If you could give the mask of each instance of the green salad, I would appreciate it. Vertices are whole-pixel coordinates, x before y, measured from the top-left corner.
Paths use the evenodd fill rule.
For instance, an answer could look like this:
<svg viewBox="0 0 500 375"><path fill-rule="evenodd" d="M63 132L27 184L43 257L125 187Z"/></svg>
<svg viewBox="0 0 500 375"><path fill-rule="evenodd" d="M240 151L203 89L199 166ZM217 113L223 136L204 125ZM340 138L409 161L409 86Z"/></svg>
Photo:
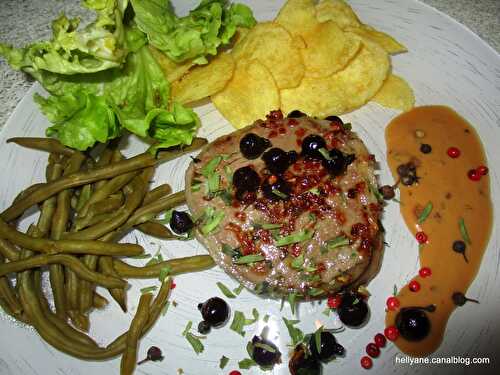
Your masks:
<svg viewBox="0 0 500 375"><path fill-rule="evenodd" d="M170 84L150 51L150 46L154 47L175 63L190 61L194 64L206 64L211 56L216 56L221 46L229 44L238 27L252 27L256 22L249 7L241 4L230 4L225 0L204 0L184 17L177 17L169 0L83 0L82 5L96 13L95 20L84 28L79 27L79 18L70 19L63 14L52 22L52 40L32 43L23 48L17 48L0 43L0 53L14 69L24 71L39 81L49 94L46 98L36 94L35 100L52 125L46 131L48 136L57 137L65 146L84 151L98 142L104 143L122 134L125 129L143 138L153 139L152 151L177 145L190 144L200 124L199 118L194 111L170 100Z"/></svg>

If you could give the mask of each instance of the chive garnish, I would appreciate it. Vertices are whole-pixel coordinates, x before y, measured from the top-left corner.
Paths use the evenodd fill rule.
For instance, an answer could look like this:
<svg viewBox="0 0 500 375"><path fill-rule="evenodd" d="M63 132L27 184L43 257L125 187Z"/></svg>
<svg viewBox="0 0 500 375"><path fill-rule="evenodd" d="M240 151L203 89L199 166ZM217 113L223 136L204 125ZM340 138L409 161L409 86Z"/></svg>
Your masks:
<svg viewBox="0 0 500 375"><path fill-rule="evenodd" d="M264 223L265 224L261 224L261 228L264 229L269 230L274 229L278 229L282 227L282 225L280 224Z"/></svg>
<svg viewBox="0 0 500 375"><path fill-rule="evenodd" d="M317 353L321 353L321 335L323 331L324 327L322 326L320 326L316 331L314 334L315 345L317 350Z"/></svg>
<svg viewBox="0 0 500 375"><path fill-rule="evenodd" d="M269 345L259 342L258 342L253 345L256 347L258 347L272 353L276 353L276 349Z"/></svg>
<svg viewBox="0 0 500 375"><path fill-rule="evenodd" d="M272 189L271 192L275 195L283 199L285 199L289 196L288 195L282 192L277 189Z"/></svg>
<svg viewBox="0 0 500 375"><path fill-rule="evenodd" d="M204 336L197 336L193 335L190 331L193 325L192 321L189 321L181 335L185 337L192 347L196 354L203 352L204 348L204 347L200 339L205 338Z"/></svg>
<svg viewBox="0 0 500 375"><path fill-rule="evenodd" d="M220 180L220 175L216 173L209 175L207 182L208 180L208 194L211 194L216 192L219 190Z"/></svg>
<svg viewBox="0 0 500 375"><path fill-rule="evenodd" d="M219 367L220 369L224 369L228 362L229 362L229 358L223 355L220 359L219 363Z"/></svg>
<svg viewBox="0 0 500 375"><path fill-rule="evenodd" d="M281 247L279 246L284 246L296 243L299 243L308 240L312 238L314 234L314 231L305 229L291 234L290 235L279 238L276 242L276 246Z"/></svg>
<svg viewBox="0 0 500 375"><path fill-rule="evenodd" d="M167 265L160 270L158 279L162 282L168 277L172 269L171 268L171 267Z"/></svg>
<svg viewBox="0 0 500 375"><path fill-rule="evenodd" d="M304 262L304 254L300 254L299 256L294 259L293 260L291 263L291 267L298 270L301 270L303 266Z"/></svg>
<svg viewBox="0 0 500 375"><path fill-rule="evenodd" d="M239 362L238 363L239 368L242 369L248 369L252 367L257 365L257 364L253 359L247 358Z"/></svg>
<svg viewBox="0 0 500 375"><path fill-rule="evenodd" d="M297 297L296 293L289 293L288 296L288 301L290 305L291 309L293 315L295 315L296 301L296 297Z"/></svg>
<svg viewBox="0 0 500 375"><path fill-rule="evenodd" d="M341 235L333 239L326 241L325 245L321 247L320 251L324 254L336 248L349 245L349 238L343 235Z"/></svg>
<svg viewBox="0 0 500 375"><path fill-rule="evenodd" d="M249 255L243 256L233 261L233 263L238 264L240 265L245 264L253 263L263 261L265 260L264 256L263 256L259 254L251 254Z"/></svg>
<svg viewBox="0 0 500 375"><path fill-rule="evenodd" d="M326 292L322 289L318 288L311 288L308 290L308 294L313 297L315 297L323 294Z"/></svg>
<svg viewBox="0 0 500 375"><path fill-rule="evenodd" d="M304 333L299 329L293 326L300 322L298 321L300 320L289 320L284 317L283 316L283 320L291 338L293 346L294 346L301 342L304 338Z"/></svg>
<svg viewBox="0 0 500 375"><path fill-rule="evenodd" d="M466 227L465 222L463 218L460 218L459 221L459 227L462 238L468 245L471 245L471 240Z"/></svg>
<svg viewBox="0 0 500 375"><path fill-rule="evenodd" d="M242 284L240 284L237 288L233 289L233 293L237 296L239 295L244 288L244 285Z"/></svg>
<svg viewBox="0 0 500 375"><path fill-rule="evenodd" d="M321 153L322 156L327 160L331 160L331 158L327 149L323 148L318 149L318 152Z"/></svg>
<svg viewBox="0 0 500 375"><path fill-rule="evenodd" d="M421 224L426 220L432 211L433 207L433 206L432 202L428 202L428 203L423 210L418 219L418 223Z"/></svg>
<svg viewBox="0 0 500 375"><path fill-rule="evenodd" d="M222 156L218 155L209 161L201 170L201 174L206 177L214 173L215 170L218 166L222 160L223 158Z"/></svg>
<svg viewBox="0 0 500 375"><path fill-rule="evenodd" d="M225 215L224 211L215 211L206 219L205 223L201 228L202 233L206 235L214 231L223 220L225 216Z"/></svg>
<svg viewBox="0 0 500 375"><path fill-rule="evenodd" d="M232 330L243 336L245 335L245 331L243 329L245 326L253 324L258 320L259 316L258 312L255 308L252 310L253 318L254 319L247 319L243 313L244 312L239 311L235 311L232 323L231 322L230 329Z"/></svg>
<svg viewBox="0 0 500 375"><path fill-rule="evenodd" d="M221 282L217 282L216 284L224 295L228 298L229 298L233 299L237 297L232 293L230 289Z"/></svg>

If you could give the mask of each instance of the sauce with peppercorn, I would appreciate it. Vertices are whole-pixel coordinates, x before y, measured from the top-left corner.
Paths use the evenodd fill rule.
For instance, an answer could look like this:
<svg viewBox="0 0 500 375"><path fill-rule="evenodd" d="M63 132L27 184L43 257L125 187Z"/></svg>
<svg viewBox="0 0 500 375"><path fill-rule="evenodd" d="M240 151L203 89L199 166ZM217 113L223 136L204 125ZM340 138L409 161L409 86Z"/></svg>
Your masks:
<svg viewBox="0 0 500 375"><path fill-rule="evenodd" d="M420 272L397 295L400 305L400 309L388 309L386 317L386 326L395 326L398 312L405 307L420 307L434 305L436 310L427 314L430 321L430 331L422 340L410 341L401 336L394 342L403 352L415 356L426 356L435 351L441 344L448 319L457 306L452 297L455 292L465 293L477 274L491 233L493 216L485 156L481 142L473 127L450 108L442 106L426 106L416 108L399 116L390 123L386 131L388 162L395 179L399 179L398 167L410 163L416 167L416 177L410 185L400 184L401 213L409 229L416 238L416 245L419 249L420 264L426 272ZM453 245L457 240L465 243L465 252L454 251ZM423 143L431 147L431 152L421 152Z"/></svg>

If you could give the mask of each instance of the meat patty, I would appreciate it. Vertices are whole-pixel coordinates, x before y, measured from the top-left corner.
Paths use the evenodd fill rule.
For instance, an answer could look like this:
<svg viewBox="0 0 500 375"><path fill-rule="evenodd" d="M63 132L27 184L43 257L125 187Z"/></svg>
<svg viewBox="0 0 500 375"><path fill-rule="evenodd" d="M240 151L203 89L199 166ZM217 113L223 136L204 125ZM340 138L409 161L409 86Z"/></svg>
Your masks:
<svg viewBox="0 0 500 375"><path fill-rule="evenodd" d="M252 291L279 296L294 293L305 298L318 298L361 283L366 283L378 272L383 250L379 221L382 210L375 173L375 160L355 133L338 119L320 120L307 117L285 118L278 110L250 126L219 138L205 147L191 164L186 175L186 194L188 206L197 224L195 235L206 247L213 258L223 269ZM265 138L267 151L278 148L289 156L289 166L283 171L282 160L269 160L270 154L247 160L240 150L240 140L249 133ZM303 153L302 144L310 134L320 136L326 142L321 154L313 155ZM340 150L346 161L343 169L332 172L325 161L335 155L328 151Z"/></svg>

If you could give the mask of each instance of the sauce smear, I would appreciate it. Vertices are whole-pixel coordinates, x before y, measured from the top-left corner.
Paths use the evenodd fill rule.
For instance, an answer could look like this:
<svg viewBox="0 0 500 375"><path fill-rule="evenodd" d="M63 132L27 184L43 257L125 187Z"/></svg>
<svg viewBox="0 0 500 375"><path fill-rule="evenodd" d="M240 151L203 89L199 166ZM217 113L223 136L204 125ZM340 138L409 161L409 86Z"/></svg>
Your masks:
<svg viewBox="0 0 500 375"><path fill-rule="evenodd" d="M420 341L409 342L400 336L395 343L401 351L414 356L426 356L435 351L442 341L448 319L456 307L452 299L453 293L458 292L465 294L477 273L490 236L492 225L492 206L490 198L489 177L483 174L479 180L470 179L468 172L486 164L482 144L473 127L450 108L442 106L425 106L416 108L399 116L390 123L386 131L386 140L388 152L388 162L395 180L400 179L397 170L400 165L410 162L417 166L416 173L418 180L410 186L400 184L401 212L408 227L417 239L422 231L429 239L421 247L415 239L415 248L419 248L420 266L431 268L431 275L426 277L417 275L413 278L422 286L418 291L411 291L408 285L401 289L397 295L401 308L435 305L435 312L426 312L432 326L429 335ZM386 326L394 326L398 311L387 311ZM458 240L466 242L465 253L453 251L453 243ZM459 223L463 220L470 242L463 236ZM421 150L422 144L430 145L431 151L426 153ZM460 151L458 156L454 153L448 151L452 146ZM429 151L427 145L423 151Z"/></svg>

